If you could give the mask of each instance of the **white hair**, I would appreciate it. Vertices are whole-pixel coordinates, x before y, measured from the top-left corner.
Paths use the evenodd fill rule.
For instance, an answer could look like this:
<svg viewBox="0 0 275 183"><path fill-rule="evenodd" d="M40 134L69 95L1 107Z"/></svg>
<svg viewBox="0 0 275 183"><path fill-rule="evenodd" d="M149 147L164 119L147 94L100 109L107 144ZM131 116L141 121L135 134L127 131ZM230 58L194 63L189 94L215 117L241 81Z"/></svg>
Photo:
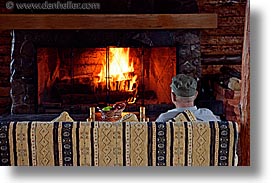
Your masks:
<svg viewBox="0 0 275 183"><path fill-rule="evenodd" d="M179 102L190 102L194 101L196 97L195 96L195 95L190 97L186 97L178 96L176 94L176 101Z"/></svg>

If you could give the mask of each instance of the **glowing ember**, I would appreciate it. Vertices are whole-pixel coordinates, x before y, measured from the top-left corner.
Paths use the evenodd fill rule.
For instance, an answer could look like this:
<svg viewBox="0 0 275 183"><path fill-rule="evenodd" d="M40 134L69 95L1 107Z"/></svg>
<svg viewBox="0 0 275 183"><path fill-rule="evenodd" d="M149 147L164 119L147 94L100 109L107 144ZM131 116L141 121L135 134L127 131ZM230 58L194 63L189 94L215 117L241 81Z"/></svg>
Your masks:
<svg viewBox="0 0 275 183"><path fill-rule="evenodd" d="M108 83L108 87L110 91L132 91L137 89L137 75L134 74L134 69L133 62L129 60L129 52L130 48L109 48L109 68L107 64L107 63L104 64L99 75L99 80L98 82L102 84L100 85L106 86L106 83ZM108 82L106 82L106 78L108 78ZM107 75L107 71L109 71L108 73ZM107 70L108 67L109 69Z"/></svg>

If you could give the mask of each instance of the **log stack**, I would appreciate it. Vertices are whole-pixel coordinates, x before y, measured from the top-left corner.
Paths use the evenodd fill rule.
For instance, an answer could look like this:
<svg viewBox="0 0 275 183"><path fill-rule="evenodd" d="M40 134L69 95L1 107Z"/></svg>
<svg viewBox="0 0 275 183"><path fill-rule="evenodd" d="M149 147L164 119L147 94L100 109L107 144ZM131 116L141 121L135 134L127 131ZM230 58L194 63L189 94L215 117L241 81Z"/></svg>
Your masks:
<svg viewBox="0 0 275 183"><path fill-rule="evenodd" d="M218 83L215 82L214 85L214 93L216 100L221 100L223 103L224 112L224 116L223 117L227 120L234 121L240 124L240 110L239 106L240 102L241 91L236 91L226 88L225 88Z"/></svg>

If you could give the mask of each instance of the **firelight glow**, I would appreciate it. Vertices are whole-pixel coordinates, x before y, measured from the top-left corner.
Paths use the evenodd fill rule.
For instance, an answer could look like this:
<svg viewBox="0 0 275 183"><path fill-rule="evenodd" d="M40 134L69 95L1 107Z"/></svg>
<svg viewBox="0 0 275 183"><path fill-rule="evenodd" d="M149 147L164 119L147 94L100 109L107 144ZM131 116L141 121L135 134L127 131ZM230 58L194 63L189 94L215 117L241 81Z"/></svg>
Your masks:
<svg viewBox="0 0 275 183"><path fill-rule="evenodd" d="M130 62L129 55L130 48L109 48L109 77L110 89L114 91L115 90L120 90L129 91L133 90L133 84L136 83L137 76L135 75L134 74L134 69L133 62ZM106 67L107 69L106 63L105 63L102 68L100 73L99 74L99 78L100 76L99 82L106 82Z"/></svg>

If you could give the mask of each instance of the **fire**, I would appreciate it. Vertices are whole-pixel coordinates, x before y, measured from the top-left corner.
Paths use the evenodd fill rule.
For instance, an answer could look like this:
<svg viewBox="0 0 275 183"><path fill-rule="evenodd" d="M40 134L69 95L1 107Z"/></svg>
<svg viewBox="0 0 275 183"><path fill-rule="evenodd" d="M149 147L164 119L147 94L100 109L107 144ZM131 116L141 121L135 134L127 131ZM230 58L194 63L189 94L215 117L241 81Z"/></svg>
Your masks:
<svg viewBox="0 0 275 183"><path fill-rule="evenodd" d="M137 75L134 74L134 70L133 61L130 62L129 55L130 48L109 48L109 64L105 63L102 68L100 73L99 74L99 83L106 84L106 78L108 78L108 83L109 83L107 88L112 91L133 91L134 89L134 83L135 85L137 79ZM109 68L109 72L107 77L107 68Z"/></svg>

